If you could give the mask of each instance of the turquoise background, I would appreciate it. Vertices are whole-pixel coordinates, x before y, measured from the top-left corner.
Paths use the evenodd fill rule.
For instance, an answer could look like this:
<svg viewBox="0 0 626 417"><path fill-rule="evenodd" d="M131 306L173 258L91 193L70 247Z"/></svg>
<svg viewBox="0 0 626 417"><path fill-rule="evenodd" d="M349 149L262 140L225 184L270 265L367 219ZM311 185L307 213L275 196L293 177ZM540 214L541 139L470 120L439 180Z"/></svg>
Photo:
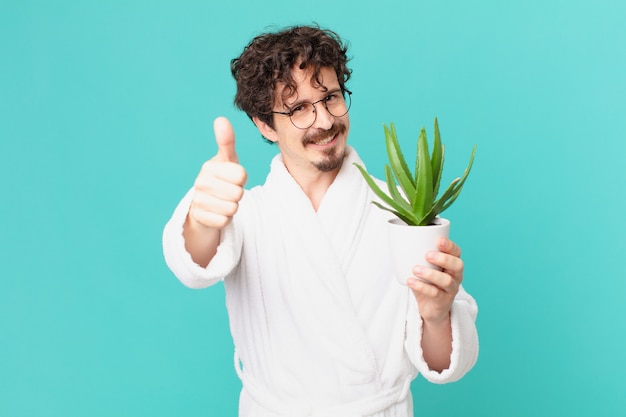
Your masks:
<svg viewBox="0 0 626 417"><path fill-rule="evenodd" d="M413 383L417 416L625 416L626 270L624 265L626 120L626 3L620 0L434 1L341 2L245 1L3 1L0 11L0 416L235 416L240 385L232 368L232 350L222 285L198 292L183 287L166 268L161 253L161 229L203 162L215 153L211 121L220 114L229 117L236 128L240 161L248 169L250 186L263 182L274 148L264 143L248 119L234 108L229 62L253 36L271 27L314 22L335 30L351 43L353 99L351 141L373 173L380 175L385 158L381 123L395 122L405 150L411 148L422 125L432 134L432 120L437 115L448 152L446 174L451 178L462 173L474 142L478 147L474 170L458 203L446 213L467 264L465 286L478 301L481 354L476 367L458 384L432 385L420 378Z"/></svg>

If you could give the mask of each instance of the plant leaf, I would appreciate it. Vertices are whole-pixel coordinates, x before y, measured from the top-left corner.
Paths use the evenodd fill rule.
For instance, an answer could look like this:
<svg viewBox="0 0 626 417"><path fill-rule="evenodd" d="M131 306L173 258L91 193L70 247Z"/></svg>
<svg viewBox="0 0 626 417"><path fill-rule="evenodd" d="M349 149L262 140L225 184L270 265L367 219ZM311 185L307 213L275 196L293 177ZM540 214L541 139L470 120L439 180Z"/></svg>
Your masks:
<svg viewBox="0 0 626 417"><path fill-rule="evenodd" d="M411 212L411 206L404 196L399 192L398 188L393 176L391 169L389 165L385 165L385 175L390 197L400 206L403 207L406 212Z"/></svg>
<svg viewBox="0 0 626 417"><path fill-rule="evenodd" d="M431 159L432 172L433 180L433 197L436 198L439 192L440 183L444 164L444 155L445 149L441 142L440 134L438 124L437 117L434 120L434 138L433 149Z"/></svg>
<svg viewBox="0 0 626 417"><path fill-rule="evenodd" d="M418 146L416 158L419 162L417 163L418 169L416 173L416 194L413 203L413 214L418 218L423 217L425 213L429 212L432 206L433 201L432 170L426 134L426 130L422 127L418 140Z"/></svg>
<svg viewBox="0 0 626 417"><path fill-rule="evenodd" d="M386 142L386 148L391 169L400 186L407 197L408 201L413 201L415 197L415 183L410 172L400 148L397 138L394 124L392 122L389 129L385 124L384 127Z"/></svg>
<svg viewBox="0 0 626 417"><path fill-rule="evenodd" d="M476 149L476 145L474 145L468 166L461 178L456 178L440 198L436 202L431 213L427 214L432 216L432 218L448 209L459 195L472 167Z"/></svg>
<svg viewBox="0 0 626 417"><path fill-rule="evenodd" d="M420 220L420 223L428 224L438 215L443 211L443 207L445 203L457 190L456 185L460 178L456 178L458 179L453 180L446 190L444 192L440 198L435 201L430 211L423 216Z"/></svg>
<svg viewBox="0 0 626 417"><path fill-rule="evenodd" d="M410 213L406 214L406 215L394 210L379 203L375 201L371 202L381 209L391 212L403 221L408 225L419 225L418 223L418 219L417 219Z"/></svg>
<svg viewBox="0 0 626 417"><path fill-rule="evenodd" d="M410 218L414 217L410 211L405 209L402 205L398 203L392 198L383 191L374 180L366 171L363 167L356 163L353 164L358 168L368 185L377 196L392 209L388 209L388 211L397 212L401 214L397 216L403 218ZM377 202L372 202L376 204L380 206Z"/></svg>
<svg viewBox="0 0 626 417"><path fill-rule="evenodd" d="M474 145L470 158L470 160L467 168L466 168L462 177L456 186L456 190L452 196L450 197L449 201L445 202L444 206L442 208L442 212L451 206L453 202L457 199L468 176L470 172L473 165L474 158L476 149L476 145Z"/></svg>

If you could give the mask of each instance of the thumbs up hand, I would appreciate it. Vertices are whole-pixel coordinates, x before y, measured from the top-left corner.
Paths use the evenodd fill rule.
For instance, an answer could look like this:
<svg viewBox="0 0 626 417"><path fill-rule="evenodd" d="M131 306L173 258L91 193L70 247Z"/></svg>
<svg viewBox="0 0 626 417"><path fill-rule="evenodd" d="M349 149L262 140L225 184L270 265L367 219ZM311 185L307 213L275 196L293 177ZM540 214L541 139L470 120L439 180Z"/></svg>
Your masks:
<svg viewBox="0 0 626 417"><path fill-rule="evenodd" d="M214 124L215 139L217 144L218 150L217 155L212 159L221 162L231 162L238 163L238 159L235 148L235 137L233 129L229 121L224 117L219 117L215 119Z"/></svg>
<svg viewBox="0 0 626 417"><path fill-rule="evenodd" d="M204 163L194 183L194 196L190 208L188 220L192 223L208 228L220 230L228 224L238 209L238 204L243 195L247 176L245 169L239 164L235 146L235 137L233 129L229 121L223 117L219 117L214 122L215 139L217 144L217 154L212 158Z"/></svg>

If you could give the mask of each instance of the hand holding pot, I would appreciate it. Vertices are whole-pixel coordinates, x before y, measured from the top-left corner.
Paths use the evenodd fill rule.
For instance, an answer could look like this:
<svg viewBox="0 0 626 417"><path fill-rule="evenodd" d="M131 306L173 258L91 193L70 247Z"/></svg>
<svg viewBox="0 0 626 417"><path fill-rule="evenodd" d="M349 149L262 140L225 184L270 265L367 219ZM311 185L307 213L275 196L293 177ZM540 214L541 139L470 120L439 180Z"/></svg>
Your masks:
<svg viewBox="0 0 626 417"><path fill-rule="evenodd" d="M418 265L414 266L413 272L416 278L408 278L407 283L412 290L417 301L419 312L422 319L422 335L421 346L424 359L431 369L440 372L449 367L451 363L452 341L451 308L463 279L463 262L460 258L461 251L459 247L447 238L440 238L437 243L438 251L429 251L426 256L426 261L441 268L441 270L432 269ZM422 281L427 279L430 283Z"/></svg>
<svg viewBox="0 0 626 417"><path fill-rule="evenodd" d="M417 300L420 314L424 321L437 323L449 319L451 306L463 279L464 263L460 258L461 250L455 243L446 238L440 238L437 242L438 251L431 251L427 252L425 261L441 268L441 271L420 265L414 266L413 271L416 278L408 278L407 283L412 290ZM430 284L423 281L428 280Z"/></svg>

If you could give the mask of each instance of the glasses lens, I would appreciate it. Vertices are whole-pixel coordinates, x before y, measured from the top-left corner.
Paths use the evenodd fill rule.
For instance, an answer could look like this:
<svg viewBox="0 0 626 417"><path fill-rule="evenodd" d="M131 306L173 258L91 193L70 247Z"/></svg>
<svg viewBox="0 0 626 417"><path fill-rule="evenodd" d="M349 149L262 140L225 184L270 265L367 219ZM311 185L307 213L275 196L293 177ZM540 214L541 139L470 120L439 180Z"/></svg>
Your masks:
<svg viewBox="0 0 626 417"><path fill-rule="evenodd" d="M345 95L337 93L336 95L330 96L328 100L325 102L327 110L332 116L337 117L341 117L348 113L351 103L351 97L349 93L345 93Z"/></svg>
<svg viewBox="0 0 626 417"><path fill-rule="evenodd" d="M343 94L339 93L331 94L323 100L318 101L319 105L323 104L330 115L337 117L341 117L348 113L351 105L351 93L347 91ZM315 105L311 103L302 103L291 110L290 118L294 126L301 129L307 129L314 124L317 116Z"/></svg>
<svg viewBox="0 0 626 417"><path fill-rule="evenodd" d="M306 129L313 125L315 121L316 117L315 108L313 104L309 103L302 103L295 108L291 110L291 120L293 124L297 127L301 129Z"/></svg>

